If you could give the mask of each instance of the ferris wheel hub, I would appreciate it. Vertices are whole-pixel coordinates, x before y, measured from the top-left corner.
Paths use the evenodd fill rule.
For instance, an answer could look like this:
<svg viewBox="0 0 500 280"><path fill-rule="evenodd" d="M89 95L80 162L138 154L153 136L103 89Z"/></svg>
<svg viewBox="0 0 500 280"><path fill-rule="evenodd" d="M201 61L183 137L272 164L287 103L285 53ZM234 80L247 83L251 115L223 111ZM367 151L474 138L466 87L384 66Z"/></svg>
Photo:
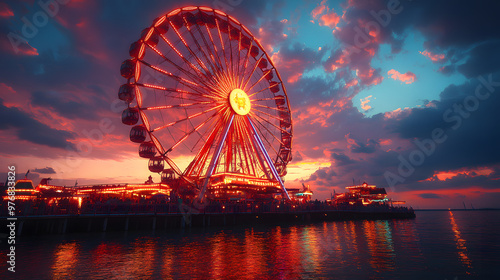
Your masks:
<svg viewBox="0 0 500 280"><path fill-rule="evenodd" d="M232 108L236 114L241 115L246 115L250 112L251 106L250 100L248 96L242 89L237 88L233 90L232 90L229 96L229 102Z"/></svg>

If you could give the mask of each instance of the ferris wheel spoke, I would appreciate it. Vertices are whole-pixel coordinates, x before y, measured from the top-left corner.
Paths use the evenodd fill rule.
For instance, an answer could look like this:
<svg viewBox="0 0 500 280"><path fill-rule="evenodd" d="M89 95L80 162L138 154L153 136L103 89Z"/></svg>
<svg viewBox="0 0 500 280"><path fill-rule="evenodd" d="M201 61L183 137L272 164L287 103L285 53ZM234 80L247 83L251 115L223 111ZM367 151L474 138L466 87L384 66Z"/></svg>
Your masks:
<svg viewBox="0 0 500 280"><path fill-rule="evenodd" d="M206 24L205 27L209 36L211 42L214 49L215 56L217 57L217 60L220 67L222 73L223 68L224 69L222 64L217 47L213 39L213 37L211 33L210 29ZM199 27L198 28L198 29L200 33L204 39L205 40L204 36ZM208 47L208 44L207 45Z"/></svg>
<svg viewBox="0 0 500 280"><path fill-rule="evenodd" d="M220 155L228 133L230 129L234 119L234 113L231 113L229 120L227 122L221 135L221 139L220 139L214 154L212 157L210 164L208 168L202 188L199 194L198 199L200 202L204 202L203 201L208 183L213 172L219 160Z"/></svg>
<svg viewBox="0 0 500 280"><path fill-rule="evenodd" d="M251 174L251 169L250 171L251 166L252 168L254 167L250 165L250 161L248 159L246 152L247 149L246 144L247 146L246 141L248 138L243 135L241 125L241 119L238 119L238 120L235 124L236 137L239 139L238 144L240 145L240 149L238 149L238 153L240 158L241 165L243 170L246 166L246 170L247 174ZM255 169L253 173L254 175L255 173Z"/></svg>
<svg viewBox="0 0 500 280"><path fill-rule="evenodd" d="M224 71L224 67L221 72L216 74L217 78L222 82L218 84L224 88L226 92L230 92L232 89L237 88L233 81L232 74L228 66L226 57L225 52L224 46L223 45L222 49L224 53L223 54L226 67ZM219 56L218 54L217 52L217 56ZM216 47L215 44L214 47Z"/></svg>
<svg viewBox="0 0 500 280"><path fill-rule="evenodd" d="M247 92L251 92L251 91L256 85L262 81L263 81L267 74L263 74L259 79L259 80L252 85L248 90L245 91ZM269 89L273 86L268 86L270 87L266 88L259 90L259 91L249 95L249 98L267 89Z"/></svg>
<svg viewBox="0 0 500 280"><path fill-rule="evenodd" d="M282 145L286 146L282 141L281 139L277 138L271 130L260 122L257 118L254 118L254 119L257 123L258 124L264 128L270 135ZM264 138L268 143L274 150L277 153L275 154L279 154L277 152L271 144L266 138Z"/></svg>
<svg viewBox="0 0 500 280"><path fill-rule="evenodd" d="M259 113L263 114L269 117L277 120L280 121L283 119L281 118L276 116L260 110L255 108L252 110L255 111Z"/></svg>
<svg viewBox="0 0 500 280"><path fill-rule="evenodd" d="M162 34L160 34L160 36L162 39L179 57L195 71L200 78L204 76L200 69L195 65L185 58L183 54Z"/></svg>
<svg viewBox="0 0 500 280"><path fill-rule="evenodd" d="M206 66L196 55L188 45L184 38L183 37L177 29L172 22L170 22L172 28L182 42L189 52L195 59L200 66L205 70L207 74L210 73L210 72Z"/></svg>
<svg viewBox="0 0 500 280"><path fill-rule="evenodd" d="M203 163L201 167L199 167L199 163L202 162L206 162L206 160L205 160L208 155L210 149L213 145L214 140L217 133L220 129L220 128L222 122L222 118L220 117L216 122L213 127L213 128L209 134L209 136L202 147L191 162L185 172L186 177L187 176L193 176L196 174L192 174L197 170L194 170L198 167L198 171L196 175L200 176L201 171L203 168Z"/></svg>
<svg viewBox="0 0 500 280"><path fill-rule="evenodd" d="M168 105L158 106L144 107L139 109L142 110L162 110L166 109L177 108L193 106L197 105L212 104L216 102L208 101L203 101L205 102L186 103L174 105Z"/></svg>
<svg viewBox="0 0 500 280"><path fill-rule="evenodd" d="M229 18L227 15L227 23L228 21L227 30L229 44L230 54L230 64L231 68L229 72L231 73L231 77L234 85L235 80L234 82L235 77L234 76L234 69L233 56L233 52L232 41L230 37L230 29Z"/></svg>
<svg viewBox="0 0 500 280"><path fill-rule="evenodd" d="M156 128L151 131L151 132L155 132L161 130L165 128L170 127L181 122L189 120L207 113L218 109L219 108L223 106L223 104L216 106L207 110L194 114L182 119L172 122L162 126Z"/></svg>
<svg viewBox="0 0 500 280"><path fill-rule="evenodd" d="M255 99L251 99L249 100L253 102L256 101L254 102L259 101L264 101L273 100L277 100L276 97L272 97L270 98L263 98Z"/></svg>
<svg viewBox="0 0 500 280"><path fill-rule="evenodd" d="M182 77L177 76L173 74L158 67L152 65L142 60L139 60L140 62L149 67L179 82L202 95L207 95L207 93L208 92L212 92L211 90L200 85L192 81L186 79ZM200 92L199 89L204 89L206 92Z"/></svg>
<svg viewBox="0 0 500 280"><path fill-rule="evenodd" d="M260 137L257 132L255 127L248 116L247 115L247 119L251 127L254 132L254 136L257 143L258 142L260 148L268 164L275 179L279 182L282 189L283 194L284 193L288 200L290 200L290 198L285 187L283 182L272 161L265 149Z"/></svg>
<svg viewBox="0 0 500 280"><path fill-rule="evenodd" d="M270 179L271 181L271 175L267 170L266 165L266 161L264 153L267 153L263 147L261 148L258 142L257 138L255 134L256 133L252 128L247 115L247 125L245 126L247 131L249 141L253 144L249 146L253 149L252 154L253 155L254 155L259 163L260 168L269 181ZM271 167L269 164L267 166Z"/></svg>
<svg viewBox="0 0 500 280"><path fill-rule="evenodd" d="M251 97L259 93L272 88L277 86L276 85L276 84L272 85L271 85L256 92L248 95L250 96L248 97ZM261 78L262 80L262 77ZM260 83L260 80L259 81Z"/></svg>
<svg viewBox="0 0 500 280"><path fill-rule="evenodd" d="M253 159L255 155L256 149L255 149L253 141L251 141L251 136L246 128L245 129L246 125L245 123L240 123L239 128L239 132L242 138L244 146L243 147L243 152L247 165L249 166L248 169L251 167L254 175L257 176L257 170L256 161Z"/></svg>
<svg viewBox="0 0 500 280"><path fill-rule="evenodd" d="M226 67L226 73L230 74L230 68L227 59L225 47L225 43L222 37L221 31L218 18L216 20L217 32L220 40L221 46L223 53L225 63ZM229 79L232 84L232 77L230 76L228 76Z"/></svg>
<svg viewBox="0 0 500 280"><path fill-rule="evenodd" d="M206 88L210 88L212 90L216 91L217 89L208 84L198 75L194 75L182 67L178 65L169 59L157 49L151 45L147 44L148 47L150 48L159 55L159 56L172 65L180 71L191 79L199 83L204 85ZM196 68L192 68L196 70L200 70Z"/></svg>
<svg viewBox="0 0 500 280"><path fill-rule="evenodd" d="M249 113L253 116L255 116L261 119L267 123L268 123L276 128L282 132L289 133L287 130L283 129L280 127L274 124L268 120L257 114L255 114L251 112ZM272 115L266 114L268 113L260 112L265 114L270 116ZM280 119L279 119L277 120L282 120ZM257 109L256 111L258 111Z"/></svg>
<svg viewBox="0 0 500 280"><path fill-rule="evenodd" d="M207 98L212 100L213 102L216 101L221 101L225 99L223 98L207 94L203 94L182 90L175 88L166 88L161 86L146 84L139 83L135 83L135 85L142 87L160 90L161 91L176 93L181 94L191 95L203 98ZM199 99L195 99L189 98L185 96L180 96L166 95L167 97L172 98L176 98L184 100L200 101Z"/></svg>
<svg viewBox="0 0 500 280"><path fill-rule="evenodd" d="M184 19L186 26L186 27L199 51L202 53L211 69L212 69L212 72L210 73L214 73L218 72L217 65L215 64L215 60L212 56L212 60L208 58L211 55L207 55L198 42L198 41L191 30L191 27L188 26L187 21L184 17ZM207 48L208 50L208 45ZM213 60L213 64L212 62Z"/></svg>
<svg viewBox="0 0 500 280"><path fill-rule="evenodd" d="M239 85L240 83L240 66L241 58L240 60L241 46L241 35L242 37L241 25L238 34L239 34L238 39L237 54L238 52L237 63L237 67L236 74L237 72L236 79L236 84Z"/></svg>
<svg viewBox="0 0 500 280"><path fill-rule="evenodd" d="M285 109L283 109L267 106L256 103L253 103L253 106L255 106L268 109L273 110L280 112L289 112Z"/></svg>
<svg viewBox="0 0 500 280"><path fill-rule="evenodd" d="M261 60L263 59L263 53L258 60L256 62L253 68L245 82L242 87L242 88L246 88L248 83L252 77Z"/></svg>
<svg viewBox="0 0 500 280"><path fill-rule="evenodd" d="M237 155L239 158L240 165L242 173L246 171L246 174L251 174L248 165L248 161L245 159L244 152L242 156L243 144L244 139L240 133L239 122L240 121L236 122L235 123L235 138L234 142L238 144L240 148L236 149L237 151Z"/></svg>
<svg viewBox="0 0 500 280"><path fill-rule="evenodd" d="M224 82L219 83L219 86L226 92L230 92L232 88L231 85L231 83L228 77L228 76L221 72L222 73L217 73L216 76L219 79Z"/></svg>
<svg viewBox="0 0 500 280"><path fill-rule="evenodd" d="M252 43L255 42L255 39L252 35L252 40L249 45L247 51L243 65L245 67L242 69L246 70L246 69L248 65L250 55L250 51L252 47ZM244 72L243 70L241 82L243 83L245 71Z"/></svg>
<svg viewBox="0 0 500 280"><path fill-rule="evenodd" d="M210 121L216 116L217 116L219 112L215 112L214 114L204 121L187 133L176 143L169 149L168 148L167 153L171 151L181 144L183 142L191 135L196 132L202 127Z"/></svg>
<svg viewBox="0 0 500 280"><path fill-rule="evenodd" d="M244 79L245 74L245 70L247 69L248 64L250 55L250 51L252 47L252 42L251 42L247 50L247 55L246 53L245 58L242 67L243 68L242 71L241 75L238 76L241 76L241 81L240 79L239 87L242 87ZM252 40L254 40L253 37ZM241 42L240 43L241 45Z"/></svg>

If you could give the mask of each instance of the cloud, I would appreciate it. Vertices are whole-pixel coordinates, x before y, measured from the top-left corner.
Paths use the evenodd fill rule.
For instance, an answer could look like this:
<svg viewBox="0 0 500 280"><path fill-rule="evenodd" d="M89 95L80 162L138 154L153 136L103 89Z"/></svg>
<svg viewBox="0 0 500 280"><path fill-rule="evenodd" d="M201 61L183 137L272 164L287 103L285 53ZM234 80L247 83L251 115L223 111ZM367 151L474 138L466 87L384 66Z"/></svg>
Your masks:
<svg viewBox="0 0 500 280"><path fill-rule="evenodd" d="M94 119L97 117L94 108L89 108L88 102L84 102L76 99L74 94L65 93L61 93L53 91L50 92L36 91L31 94L31 103L36 106L44 108L49 108L60 114L60 115L70 119L80 118L83 119Z"/></svg>
<svg viewBox="0 0 500 280"><path fill-rule="evenodd" d="M35 119L30 115L22 111L16 107L7 107L3 104L3 100L0 98L0 130L5 131L12 128L14 129L18 139L28 141L32 143L38 144L50 147L61 148L73 147L73 144L69 140L74 139L74 133L64 130L60 130L54 129L42 123Z"/></svg>
<svg viewBox="0 0 500 280"><path fill-rule="evenodd" d="M36 168L31 170L31 172L43 174L54 174L56 173L54 169L51 167L46 167L44 168Z"/></svg>
<svg viewBox="0 0 500 280"><path fill-rule="evenodd" d="M339 166L348 165L354 163L355 161L350 158L346 155L342 153L332 153L331 158L337 163L335 164Z"/></svg>
<svg viewBox="0 0 500 280"><path fill-rule="evenodd" d="M380 145L379 142L373 139L367 139L366 144L362 141L351 138L350 134L349 134L347 135L346 136L346 141L349 143L348 148L352 153L361 153L370 154L375 152Z"/></svg>
<svg viewBox="0 0 500 280"><path fill-rule="evenodd" d="M465 117L460 117L456 108L464 108L464 100L470 100L475 95L476 89L481 84L478 80L466 82L460 85L452 85L443 90L439 99L432 102L433 106L408 109L398 109L388 117L383 114L378 114L368 118L353 113L351 106L329 117L335 122L333 134L314 127L308 127L315 135L309 138L309 146L302 144L302 140L297 141L304 147L314 147L326 142L324 146L330 152L331 166L318 170L305 180L313 186L343 187L355 177L383 187L389 187L384 175L389 171L397 175L401 157L408 161L410 153L422 150L416 143L426 143L426 148L432 150L421 165L415 166L413 172L390 191L402 193L416 190L434 194L436 190L447 191L475 187L479 189L497 189L500 176L500 152L495 139L500 139L500 133L496 126L500 119L496 111L500 103L500 97L492 92L486 100L480 101L476 110L469 112L465 110ZM442 129L447 137L444 143L428 144L435 128ZM483 77L487 81L500 81L500 74ZM487 95L487 88L483 86L479 88L481 94ZM303 155L309 155L314 151L308 150L300 150ZM453 119L444 119L445 112L449 112ZM344 144L337 134L346 135ZM445 198L447 193L438 193ZM440 181L437 175L444 179Z"/></svg>
<svg viewBox="0 0 500 280"><path fill-rule="evenodd" d="M334 9L329 10L331 9L326 5L326 0L324 0L311 12L311 16L315 19L319 21L319 25L322 26L327 26L331 28L332 29L334 29L339 22L340 20L340 16L334 12Z"/></svg>
<svg viewBox="0 0 500 280"><path fill-rule="evenodd" d="M302 154L298 151L296 152L295 153L293 157L293 159L295 162L299 162L303 160L303 158Z"/></svg>
<svg viewBox="0 0 500 280"><path fill-rule="evenodd" d="M416 81L416 75L413 73L409 71L403 74L400 73L396 70L392 69L388 71L388 75L391 76L389 77L395 80L398 80L407 84L410 84Z"/></svg>
<svg viewBox="0 0 500 280"><path fill-rule="evenodd" d="M370 95L364 98L360 99L361 104L361 108L366 111L367 111L372 108L371 107L371 106L367 104L371 101L370 98L374 96L372 95Z"/></svg>
<svg viewBox="0 0 500 280"><path fill-rule="evenodd" d="M443 74L448 76L456 72L456 66L454 65L447 65L439 68L438 71L439 72Z"/></svg>
<svg viewBox="0 0 500 280"><path fill-rule="evenodd" d="M484 75L495 72L500 70L500 54L498 51L500 48L500 40L495 41L489 41L476 46L469 52L469 56L466 62L457 66L457 70L465 76L469 78L474 78L480 75Z"/></svg>
<svg viewBox="0 0 500 280"><path fill-rule="evenodd" d="M445 197L443 196L438 194L432 193L420 193L422 194L418 194L418 196L424 199L440 199Z"/></svg>
<svg viewBox="0 0 500 280"><path fill-rule="evenodd" d="M3 17L8 18L14 16L14 14L13 12L7 4L2 2L1 4L0 2L0 17Z"/></svg>
<svg viewBox="0 0 500 280"><path fill-rule="evenodd" d="M323 48L322 50L316 51L299 43L296 43L291 46L282 46L279 51L272 56L272 60L281 75L288 84L295 84L300 80L305 71L312 69L320 65L321 58L325 53L327 49Z"/></svg>
<svg viewBox="0 0 500 280"><path fill-rule="evenodd" d="M289 37L285 33L286 28L288 23L282 20L268 20L259 26L258 32L254 32L254 36L256 36L258 40L262 45L266 51L272 53L279 44L285 41Z"/></svg>
<svg viewBox="0 0 500 280"><path fill-rule="evenodd" d="M316 19L328 9L326 5L326 0L323 0L316 8L315 7L311 13L311 16L315 19Z"/></svg>
<svg viewBox="0 0 500 280"><path fill-rule="evenodd" d="M435 54L430 52L426 50L422 51L424 52L419 51L419 53L429 58L434 62L440 62L444 60L445 59L445 55L443 54Z"/></svg>

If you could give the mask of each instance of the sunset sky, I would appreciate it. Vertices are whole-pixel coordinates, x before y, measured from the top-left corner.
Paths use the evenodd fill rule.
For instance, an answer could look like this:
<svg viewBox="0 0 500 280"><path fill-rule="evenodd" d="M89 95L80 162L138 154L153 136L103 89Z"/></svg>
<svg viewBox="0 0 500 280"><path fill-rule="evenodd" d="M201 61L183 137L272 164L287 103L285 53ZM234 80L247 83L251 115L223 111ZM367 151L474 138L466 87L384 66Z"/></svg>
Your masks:
<svg viewBox="0 0 500 280"><path fill-rule="evenodd" d="M29 177L36 185L42 177L52 177L54 184L77 184L144 182L150 174L146 160L138 157L137 146L128 139L130 127L121 123L122 102L117 97L118 88L125 81L120 75L120 63L129 57L129 46L154 19L182 6L193 5L208 6L222 10L236 18L250 30L270 55L285 84L290 102L294 127L293 160L288 167L286 187L299 187L302 182L310 185L314 192L314 198L324 200L334 191L343 193L346 186L365 181L387 189L392 198L405 201L415 208L462 208L500 207L500 119L497 106L500 102L500 3L496 1L372 1L357 0L339 1L259 1L251 0L177 1L73 1L66 4L51 5L48 11L36 1L0 1L0 169L0 180L5 180L8 166L15 165L19 180L30 169ZM159 180L158 174L152 174L155 181Z"/></svg>

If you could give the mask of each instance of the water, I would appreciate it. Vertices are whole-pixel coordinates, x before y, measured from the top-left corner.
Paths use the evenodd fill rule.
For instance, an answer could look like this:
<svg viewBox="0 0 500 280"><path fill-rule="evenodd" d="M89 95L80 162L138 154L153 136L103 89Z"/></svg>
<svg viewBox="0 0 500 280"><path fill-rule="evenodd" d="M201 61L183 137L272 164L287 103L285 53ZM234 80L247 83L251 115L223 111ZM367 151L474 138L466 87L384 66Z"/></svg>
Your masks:
<svg viewBox="0 0 500 280"><path fill-rule="evenodd" d="M417 211L417 218L413 220L359 221L345 221L283 226L235 227L158 231L71 234L34 237L18 237L16 251L17 262L15 274L7 271L5 246L1 247L1 279L60 279L82 278L87 279L164 279L168 278L213 279L427 279L499 279L500 269L500 211Z"/></svg>

